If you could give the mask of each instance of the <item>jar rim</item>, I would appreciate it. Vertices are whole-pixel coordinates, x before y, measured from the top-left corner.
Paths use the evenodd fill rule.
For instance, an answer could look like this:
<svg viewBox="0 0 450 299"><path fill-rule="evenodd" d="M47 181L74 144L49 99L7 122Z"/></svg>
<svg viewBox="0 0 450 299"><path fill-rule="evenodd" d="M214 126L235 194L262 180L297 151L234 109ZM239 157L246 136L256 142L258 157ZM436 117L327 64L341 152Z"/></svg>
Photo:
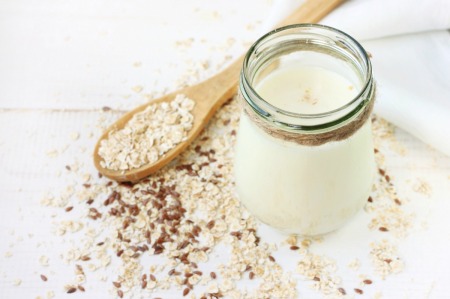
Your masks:
<svg viewBox="0 0 450 299"><path fill-rule="evenodd" d="M319 24L307 23L300 23L281 27L268 32L255 41L249 49L244 57L243 66L241 70L241 84L250 89L252 94L267 107L285 116L303 119L314 119L332 116L348 108L353 105L364 96L373 85L372 70L372 66L368 54L358 41L346 33L338 29L328 26ZM351 42L355 46L359 53L363 63L366 68L366 76L361 88L354 98L345 104L339 107L329 111L318 113L299 113L286 110L278 107L268 102L256 92L251 83L247 69L250 63L251 56L255 53L256 48L269 38L271 36L278 33L297 28L317 28L317 29L335 33L339 36L343 37ZM264 115L270 114L255 103L251 107L256 108Z"/></svg>

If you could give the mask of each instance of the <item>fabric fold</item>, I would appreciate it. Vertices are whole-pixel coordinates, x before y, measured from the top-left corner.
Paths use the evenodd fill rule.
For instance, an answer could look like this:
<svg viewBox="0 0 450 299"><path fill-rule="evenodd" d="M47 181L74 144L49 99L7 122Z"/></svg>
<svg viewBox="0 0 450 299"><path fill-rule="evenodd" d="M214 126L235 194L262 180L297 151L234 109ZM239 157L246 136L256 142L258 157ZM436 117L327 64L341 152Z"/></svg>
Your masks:
<svg viewBox="0 0 450 299"><path fill-rule="evenodd" d="M374 77L378 84L377 101L374 112L444 153L450 156L450 136L447 131L450 125L450 32L445 30L450 29L450 0L356 0L345 2L320 23L340 29L358 39L373 56ZM272 10L262 27L264 33L269 30L294 9L303 3L303 0L279 0L275 2Z"/></svg>

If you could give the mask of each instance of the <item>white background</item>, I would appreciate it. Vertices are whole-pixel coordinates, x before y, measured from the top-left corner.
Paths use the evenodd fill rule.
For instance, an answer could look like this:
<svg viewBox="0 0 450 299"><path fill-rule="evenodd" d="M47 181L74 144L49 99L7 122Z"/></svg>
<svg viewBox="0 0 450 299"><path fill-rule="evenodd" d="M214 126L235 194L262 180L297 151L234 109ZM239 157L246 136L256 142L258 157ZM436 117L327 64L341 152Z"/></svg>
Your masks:
<svg viewBox="0 0 450 299"><path fill-rule="evenodd" d="M111 1L2 0L0 4L0 286L0 298L34 298L39 295L44 297L48 290L54 290L58 298L63 297L64 275L73 271L61 263L59 255L69 245L53 234L52 214L58 213L40 206L40 199L49 190L56 192L74 180L64 173L64 165L80 162L90 171L94 172L90 154L99 132L97 126L101 107L108 106L117 110L116 117L122 112L146 101L151 97L175 88L179 79L193 64L208 60L212 66L209 71L186 80L195 82L214 73L225 55L238 56L258 35L258 28L270 11L271 2L258 0L237 1L233 0ZM386 163L402 198L409 201L408 207L415 216L414 228L406 238L396 241L406 265L404 272L382 281L373 276L377 283L365 291L364 297L370 298L379 290L385 298L448 298L450 293L450 258L448 252L450 245L450 159L400 130L395 134L407 153L400 156L387 141L382 150L386 153ZM368 243L379 238L379 233L366 229L369 219L363 211L353 221L337 232L326 236L325 242L313 248L316 253L324 253L337 260L341 276L347 283L357 285L357 276L345 266L355 256L362 257L363 268L357 273L372 274L368 257ZM69 298L108 298L111 284L99 284L90 286L90 293L73 295ZM294 270L299 259L288 252L279 251L275 255L278 261L289 270ZM309 283L298 276L299 294L306 298L322 298L320 294L309 289ZM424 180L433 188L430 198L412 191L418 180ZM284 237L262 227L263 239L281 242ZM175 47L176 41L194 38L193 45L185 50ZM50 257L50 269L41 267L37 259L44 254ZM52 279L44 284L38 276L44 271L52 273ZM56 148L60 154L55 158L50 158L47 153ZM74 132L79 132L81 136L75 143L69 136ZM143 86L143 91L137 94L132 87ZM14 279L22 279L21 286L14 286ZM178 291L168 294L169 298L179 297ZM231 37L237 41L231 46L226 45ZM12 257L6 257L5 252L13 252Z"/></svg>

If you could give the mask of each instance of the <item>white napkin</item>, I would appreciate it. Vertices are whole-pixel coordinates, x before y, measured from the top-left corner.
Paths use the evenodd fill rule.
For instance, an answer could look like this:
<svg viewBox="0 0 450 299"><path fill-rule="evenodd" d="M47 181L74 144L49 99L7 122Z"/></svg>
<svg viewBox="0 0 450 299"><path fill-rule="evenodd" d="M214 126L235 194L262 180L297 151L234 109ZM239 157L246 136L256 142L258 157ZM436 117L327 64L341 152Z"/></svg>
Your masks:
<svg viewBox="0 0 450 299"><path fill-rule="evenodd" d="M450 33L446 30L450 28L450 0L352 0L343 4L324 19L321 23L340 29L358 39L372 56L374 75L378 87L375 113L414 135L449 156L450 155ZM262 28L267 31L304 1L300 0L279 0L274 3L273 9Z"/></svg>

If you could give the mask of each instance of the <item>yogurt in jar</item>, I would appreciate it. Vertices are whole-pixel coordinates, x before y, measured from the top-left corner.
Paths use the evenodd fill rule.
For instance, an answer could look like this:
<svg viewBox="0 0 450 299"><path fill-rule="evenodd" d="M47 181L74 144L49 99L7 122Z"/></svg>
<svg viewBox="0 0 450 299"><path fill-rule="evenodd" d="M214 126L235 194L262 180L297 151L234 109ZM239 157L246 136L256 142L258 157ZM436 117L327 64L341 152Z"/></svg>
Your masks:
<svg viewBox="0 0 450 299"><path fill-rule="evenodd" d="M370 118L363 126L347 139L329 142L316 146L306 146L271 136L258 126L246 113L242 114L236 145L235 172L237 193L243 205L262 222L288 233L296 233L304 235L313 235L322 234L337 229L361 209L368 197L371 190L375 169ZM291 112L305 114L315 114L332 111L347 104L356 97L361 86L356 86L341 74L318 66L291 63L280 67L261 80L254 88L257 94L267 102L276 107Z"/></svg>

